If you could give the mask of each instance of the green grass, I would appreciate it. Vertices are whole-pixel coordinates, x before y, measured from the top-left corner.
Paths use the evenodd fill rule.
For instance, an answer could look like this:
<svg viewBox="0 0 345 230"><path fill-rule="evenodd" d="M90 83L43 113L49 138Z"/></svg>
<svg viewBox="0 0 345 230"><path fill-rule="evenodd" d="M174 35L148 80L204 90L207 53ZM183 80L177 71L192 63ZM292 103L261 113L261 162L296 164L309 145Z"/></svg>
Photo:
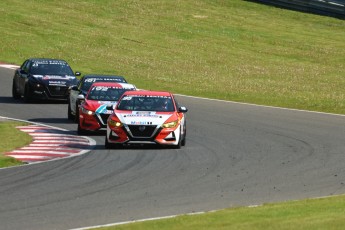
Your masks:
<svg viewBox="0 0 345 230"><path fill-rule="evenodd" d="M0 168L23 164L22 162L17 160L14 158L3 155L3 153L10 151L17 148L22 147L31 143L32 139L33 138L29 135L21 131L16 128L18 126L26 125L28 124L22 122L4 121L0 121Z"/></svg>
<svg viewBox="0 0 345 230"><path fill-rule="evenodd" d="M345 114L345 95L343 91L345 87L345 21L334 18L284 10L241 0L192 0L188 1L150 0L120 0L116 1L102 0L67 1L63 0L26 0L24 5L21 0L1 0L0 5L0 35L1 39L0 60L20 65L27 57L49 57L66 59L74 69L86 73L103 73L124 75L130 82L135 84L140 88L171 91L175 93L243 102L292 108Z"/></svg>
<svg viewBox="0 0 345 230"><path fill-rule="evenodd" d="M322 230L326 229L339 230L344 229L345 221L345 195L318 199L311 199L299 201L293 201L274 204L266 204L262 206L254 207L242 207L222 210L210 213L194 215L185 215L172 218L152 221L148 221L110 227L95 228L99 230L109 230L113 229L120 230L144 230L148 229L153 230L179 230L183 229L194 230L273 230L277 229L282 230L298 229L303 230Z"/></svg>

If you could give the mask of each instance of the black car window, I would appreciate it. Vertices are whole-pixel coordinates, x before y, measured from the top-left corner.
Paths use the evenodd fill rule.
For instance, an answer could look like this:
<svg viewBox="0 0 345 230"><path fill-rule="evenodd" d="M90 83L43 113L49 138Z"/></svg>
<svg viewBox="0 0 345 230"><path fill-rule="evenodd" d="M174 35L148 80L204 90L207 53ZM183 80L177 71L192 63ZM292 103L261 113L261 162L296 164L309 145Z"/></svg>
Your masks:
<svg viewBox="0 0 345 230"><path fill-rule="evenodd" d="M30 61L28 60L26 60L23 64L21 68L23 70L27 73L28 73L30 64Z"/></svg>
<svg viewBox="0 0 345 230"><path fill-rule="evenodd" d="M170 112L174 111L174 108L172 98L167 96L131 96L127 95L129 96L124 96L121 100L118 106L119 111L120 110L126 110L145 111L149 111L166 112Z"/></svg>
<svg viewBox="0 0 345 230"><path fill-rule="evenodd" d="M27 62L27 59L25 62L24 61L20 67L21 69L25 69L24 68Z"/></svg>
<svg viewBox="0 0 345 230"><path fill-rule="evenodd" d="M91 89L87 97L88 100L110 101L118 101L119 99L125 91L131 90L133 89L124 88L112 87L100 86L96 86Z"/></svg>
<svg viewBox="0 0 345 230"><path fill-rule="evenodd" d="M96 82L95 78L84 78L82 83L81 86L80 90L84 91L88 91L88 90L94 82Z"/></svg>
<svg viewBox="0 0 345 230"><path fill-rule="evenodd" d="M62 62L33 62L30 67L30 73L34 75L58 75L62 76L69 75L74 75L73 72L70 67L66 63Z"/></svg>
<svg viewBox="0 0 345 230"><path fill-rule="evenodd" d="M88 91L92 84L96 82L111 82L122 83L126 83L126 82L123 78L107 77L87 77L89 78L84 78L83 82L80 89L83 91Z"/></svg>

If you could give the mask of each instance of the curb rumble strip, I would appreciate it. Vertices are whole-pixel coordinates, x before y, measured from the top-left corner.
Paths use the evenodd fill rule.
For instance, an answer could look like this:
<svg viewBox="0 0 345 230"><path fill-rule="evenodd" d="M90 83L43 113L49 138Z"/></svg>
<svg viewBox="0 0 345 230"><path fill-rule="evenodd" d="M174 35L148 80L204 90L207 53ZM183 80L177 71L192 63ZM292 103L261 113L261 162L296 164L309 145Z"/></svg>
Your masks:
<svg viewBox="0 0 345 230"><path fill-rule="evenodd" d="M41 124L18 119L9 118L0 116L0 119L20 121L29 123L32 125L25 126L21 126L15 127L20 130L27 133L32 136L33 140L32 143L27 146L22 147L9 152L5 152L4 155L16 158L16 159L29 164L38 163L64 158L72 157L84 154L88 152L93 149L96 144L95 140L85 136L78 136L70 134L67 134L68 130Z"/></svg>
<svg viewBox="0 0 345 230"><path fill-rule="evenodd" d="M20 67L16 65L6 64L1 64L0 62L0 67L3 68L14 69L14 70Z"/></svg>

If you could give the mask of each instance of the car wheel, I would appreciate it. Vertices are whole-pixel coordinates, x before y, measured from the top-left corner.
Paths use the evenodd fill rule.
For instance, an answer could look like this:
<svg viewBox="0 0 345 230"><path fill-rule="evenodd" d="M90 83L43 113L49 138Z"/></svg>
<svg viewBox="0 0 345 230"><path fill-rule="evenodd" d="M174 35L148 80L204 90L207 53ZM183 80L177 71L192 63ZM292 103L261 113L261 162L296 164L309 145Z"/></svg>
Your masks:
<svg viewBox="0 0 345 230"><path fill-rule="evenodd" d="M76 108L75 112L74 121L77 123L79 123L79 106L77 101L76 106Z"/></svg>
<svg viewBox="0 0 345 230"><path fill-rule="evenodd" d="M107 149L111 149L112 148L112 144L108 142L107 136L106 138L105 136L105 148Z"/></svg>
<svg viewBox="0 0 345 230"><path fill-rule="evenodd" d="M77 130L78 135L84 135L88 132L86 130L82 129L78 121L78 125Z"/></svg>
<svg viewBox="0 0 345 230"><path fill-rule="evenodd" d="M187 145L186 144L186 123L184 126L184 133L183 138L181 144L183 146Z"/></svg>
<svg viewBox="0 0 345 230"><path fill-rule="evenodd" d="M17 92L15 81L13 81L12 90L12 97L15 99L19 99L21 95Z"/></svg>
<svg viewBox="0 0 345 230"><path fill-rule="evenodd" d="M68 101L68 118L69 120L73 120L74 118L74 117L71 112L70 104Z"/></svg>
<svg viewBox="0 0 345 230"><path fill-rule="evenodd" d="M179 139L177 145L174 145L173 148L176 149L180 149L182 145L182 140L181 129L180 127L180 132Z"/></svg>
<svg viewBox="0 0 345 230"><path fill-rule="evenodd" d="M25 86L24 95L24 101L27 103L31 101L31 94L29 85L27 85Z"/></svg>
<svg viewBox="0 0 345 230"><path fill-rule="evenodd" d="M109 143L107 137L105 137L105 148L108 149L117 149L121 147L123 145L119 144Z"/></svg>
<svg viewBox="0 0 345 230"><path fill-rule="evenodd" d="M183 140L181 142L181 146L185 146L186 144L186 135L184 135Z"/></svg>

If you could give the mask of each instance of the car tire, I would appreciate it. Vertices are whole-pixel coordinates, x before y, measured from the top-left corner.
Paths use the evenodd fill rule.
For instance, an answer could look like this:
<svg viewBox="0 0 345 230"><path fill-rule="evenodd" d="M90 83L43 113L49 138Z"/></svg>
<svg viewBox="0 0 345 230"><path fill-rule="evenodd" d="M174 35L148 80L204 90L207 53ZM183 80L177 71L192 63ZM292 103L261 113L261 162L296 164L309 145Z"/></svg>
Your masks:
<svg viewBox="0 0 345 230"><path fill-rule="evenodd" d="M106 138L105 136L105 148L107 149L111 149L112 148L112 144L108 142L107 136Z"/></svg>
<svg viewBox="0 0 345 230"><path fill-rule="evenodd" d="M186 124L184 124L184 133L183 138L181 142L181 146L185 146L186 144Z"/></svg>
<svg viewBox="0 0 345 230"><path fill-rule="evenodd" d="M176 149L180 149L182 145L182 139L181 130L181 126L180 128L180 132L179 139L177 145L173 145L173 148Z"/></svg>
<svg viewBox="0 0 345 230"><path fill-rule="evenodd" d="M12 97L15 99L19 99L21 95L17 92L15 81L13 81L12 90Z"/></svg>
<svg viewBox="0 0 345 230"><path fill-rule="evenodd" d="M181 146L185 146L186 144L186 135L184 135L183 140L181 142Z"/></svg>
<svg viewBox="0 0 345 230"><path fill-rule="evenodd" d="M28 103L31 102L32 99L31 98L30 88L28 84L25 85L24 96L24 102Z"/></svg>
<svg viewBox="0 0 345 230"><path fill-rule="evenodd" d="M77 101L76 106L74 120L74 122L79 124L79 106Z"/></svg>
<svg viewBox="0 0 345 230"><path fill-rule="evenodd" d="M122 145L123 144L119 144L109 143L107 137L105 137L105 148L108 149L119 149Z"/></svg>
<svg viewBox="0 0 345 230"><path fill-rule="evenodd" d="M78 121L78 125L77 130L78 135L84 135L88 132L86 130L82 129Z"/></svg>
<svg viewBox="0 0 345 230"><path fill-rule="evenodd" d="M74 118L73 114L71 113L71 109L69 101L68 103L68 113L67 111L68 115L68 119L71 120L75 119Z"/></svg>

